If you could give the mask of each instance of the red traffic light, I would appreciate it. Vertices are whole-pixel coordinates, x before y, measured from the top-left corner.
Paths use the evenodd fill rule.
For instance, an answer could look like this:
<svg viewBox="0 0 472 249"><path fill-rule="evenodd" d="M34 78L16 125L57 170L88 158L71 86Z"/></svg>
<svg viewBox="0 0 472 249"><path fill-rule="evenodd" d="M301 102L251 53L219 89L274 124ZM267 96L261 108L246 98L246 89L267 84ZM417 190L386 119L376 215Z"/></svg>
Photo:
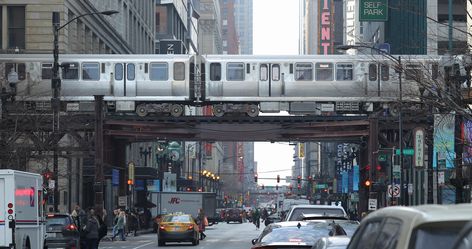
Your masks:
<svg viewBox="0 0 472 249"><path fill-rule="evenodd" d="M369 171L371 169L370 165L366 165L365 168L365 170Z"/></svg>
<svg viewBox="0 0 472 249"><path fill-rule="evenodd" d="M300 185L301 181L301 177L300 174L297 178L297 181Z"/></svg>
<svg viewBox="0 0 472 249"><path fill-rule="evenodd" d="M301 188L301 185L299 183L297 187L300 191Z"/></svg>
<svg viewBox="0 0 472 249"><path fill-rule="evenodd" d="M381 165L377 165L376 168L377 171L381 171L382 170L382 166Z"/></svg>

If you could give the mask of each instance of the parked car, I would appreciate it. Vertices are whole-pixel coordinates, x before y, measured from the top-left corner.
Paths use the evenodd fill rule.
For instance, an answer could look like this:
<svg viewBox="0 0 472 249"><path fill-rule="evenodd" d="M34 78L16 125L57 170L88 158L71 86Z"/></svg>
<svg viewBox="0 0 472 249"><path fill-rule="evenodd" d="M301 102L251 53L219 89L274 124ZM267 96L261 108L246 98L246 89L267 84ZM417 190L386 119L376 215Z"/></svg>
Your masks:
<svg viewBox="0 0 472 249"><path fill-rule="evenodd" d="M342 224L337 223L332 220L316 220L312 221L295 221L272 223L266 227L258 238L252 240L253 245L252 249L289 248L311 248L318 239L328 236L346 236L347 232L343 229Z"/></svg>
<svg viewBox="0 0 472 249"><path fill-rule="evenodd" d="M311 214L330 217L336 216L343 217L347 218L348 216L343 207L342 206L326 205L296 205L291 207L286 216L285 221L293 221L302 220L305 215Z"/></svg>
<svg viewBox="0 0 472 249"><path fill-rule="evenodd" d="M458 237L453 245L452 249L472 249L472 221L470 221L470 222L466 224L459 234Z"/></svg>
<svg viewBox="0 0 472 249"><path fill-rule="evenodd" d="M73 249L80 248L80 234L77 226L74 222L74 220L69 214L61 213L55 213L53 214L48 214L46 217L46 238L44 242L46 248L68 248Z"/></svg>
<svg viewBox="0 0 472 249"><path fill-rule="evenodd" d="M226 212L225 220L229 225L229 222L237 222L241 223L244 221L242 220L243 214L242 215L243 210L242 209L234 208L232 209L228 209Z"/></svg>
<svg viewBox="0 0 472 249"><path fill-rule="evenodd" d="M158 246L164 246L166 242L190 242L194 245L199 245L199 233L198 226L192 216L188 214L169 214L164 216L163 216L159 224L158 235Z"/></svg>
<svg viewBox="0 0 472 249"><path fill-rule="evenodd" d="M363 248L378 249L382 248L395 249L413 248L418 249L447 249L452 248L454 242L457 238L460 231L468 221L472 220L472 204L457 204L453 205L426 205L407 207L399 207L401 206L383 208L373 212L364 218L356 231L349 244L347 249L359 249Z"/></svg>
<svg viewBox="0 0 472 249"><path fill-rule="evenodd" d="M347 248L348 245L350 240L350 237L346 236L331 236L329 237L325 237L321 238L313 245L312 249L343 249Z"/></svg>

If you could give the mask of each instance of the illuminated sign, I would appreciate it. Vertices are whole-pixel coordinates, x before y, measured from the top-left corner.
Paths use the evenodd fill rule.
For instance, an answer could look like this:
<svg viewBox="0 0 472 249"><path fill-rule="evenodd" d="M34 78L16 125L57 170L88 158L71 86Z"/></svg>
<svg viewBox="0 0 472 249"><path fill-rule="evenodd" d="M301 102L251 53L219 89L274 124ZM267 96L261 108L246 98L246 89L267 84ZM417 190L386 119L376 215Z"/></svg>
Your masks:
<svg viewBox="0 0 472 249"><path fill-rule="evenodd" d="M333 54L334 52L333 39L334 41L333 30L334 19L333 10L334 8L332 0L318 0L318 4L320 12L319 17L319 23L318 28L319 27L318 33L319 41L318 54Z"/></svg>

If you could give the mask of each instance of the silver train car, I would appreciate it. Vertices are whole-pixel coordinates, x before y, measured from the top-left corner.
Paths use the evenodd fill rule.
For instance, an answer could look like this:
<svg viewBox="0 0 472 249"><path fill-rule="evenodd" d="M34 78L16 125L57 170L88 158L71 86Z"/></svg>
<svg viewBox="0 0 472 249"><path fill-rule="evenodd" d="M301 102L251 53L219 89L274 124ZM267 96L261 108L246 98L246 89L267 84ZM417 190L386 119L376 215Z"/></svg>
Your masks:
<svg viewBox="0 0 472 249"><path fill-rule="evenodd" d="M211 106L215 116L222 116L228 113L243 113L249 116L256 116L261 112L275 112L286 111L293 114L315 114L323 112L354 113L368 112L399 100L399 77L397 61L389 59L385 56L320 55L288 56L224 55L82 55L64 54L59 56L62 84L60 96L65 111L82 111L93 110L93 95L103 95L108 110L119 112L135 112L140 116L145 116L151 113L168 114L175 116L183 115L185 106ZM0 81L5 92L11 92L16 102L21 102L30 108L41 109L50 108L52 67L53 59L51 55L19 54L0 57ZM402 61L402 95L404 101L419 101L421 84L438 79L441 58L429 56L403 56Z"/></svg>

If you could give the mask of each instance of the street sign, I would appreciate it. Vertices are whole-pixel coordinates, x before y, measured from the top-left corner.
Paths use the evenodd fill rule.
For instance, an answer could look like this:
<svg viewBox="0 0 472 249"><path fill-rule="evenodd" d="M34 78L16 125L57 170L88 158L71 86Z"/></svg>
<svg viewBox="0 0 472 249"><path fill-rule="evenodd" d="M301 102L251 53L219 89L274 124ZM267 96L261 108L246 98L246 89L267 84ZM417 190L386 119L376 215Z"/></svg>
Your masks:
<svg viewBox="0 0 472 249"><path fill-rule="evenodd" d="M438 184L443 185L445 182L445 174L442 170L441 172L438 172Z"/></svg>
<svg viewBox="0 0 472 249"><path fill-rule="evenodd" d="M127 206L127 196L119 196L118 199L118 206Z"/></svg>
<svg viewBox="0 0 472 249"><path fill-rule="evenodd" d="M378 49L385 52L385 53L390 54L390 44L388 43L381 43L378 45Z"/></svg>
<svg viewBox="0 0 472 249"><path fill-rule="evenodd" d="M401 168L400 165L393 165L393 173L400 173L401 172Z"/></svg>
<svg viewBox="0 0 472 249"><path fill-rule="evenodd" d="M49 180L48 185L49 189L54 189L55 187L55 180Z"/></svg>
<svg viewBox="0 0 472 249"><path fill-rule="evenodd" d="M414 155L414 149L412 148L404 148L403 151L403 155L407 155L412 156ZM400 155L400 150L398 149L396 149L395 152L396 155Z"/></svg>
<svg viewBox="0 0 472 249"><path fill-rule="evenodd" d="M375 211L373 210L377 210L377 199L369 199L368 206L368 210Z"/></svg>
<svg viewBox="0 0 472 249"><path fill-rule="evenodd" d="M388 197L400 197L401 193L400 189L400 185L395 184L395 186L394 184L392 188L392 185L388 185L388 189L387 194L388 192Z"/></svg>
<svg viewBox="0 0 472 249"><path fill-rule="evenodd" d="M424 165L424 130L421 128L417 128L414 133L415 138L414 145L414 156L415 166L418 167L423 167Z"/></svg>
<svg viewBox="0 0 472 249"><path fill-rule="evenodd" d="M413 194L413 185L414 184L410 183L408 185L408 194L411 195Z"/></svg>
<svg viewBox="0 0 472 249"><path fill-rule="evenodd" d="M360 4L359 5L360 9L359 16L359 21L378 22L383 22L388 20L388 0L360 0Z"/></svg>
<svg viewBox="0 0 472 249"><path fill-rule="evenodd" d="M387 161L387 155L385 154L379 154L378 159L379 162L383 162Z"/></svg>

